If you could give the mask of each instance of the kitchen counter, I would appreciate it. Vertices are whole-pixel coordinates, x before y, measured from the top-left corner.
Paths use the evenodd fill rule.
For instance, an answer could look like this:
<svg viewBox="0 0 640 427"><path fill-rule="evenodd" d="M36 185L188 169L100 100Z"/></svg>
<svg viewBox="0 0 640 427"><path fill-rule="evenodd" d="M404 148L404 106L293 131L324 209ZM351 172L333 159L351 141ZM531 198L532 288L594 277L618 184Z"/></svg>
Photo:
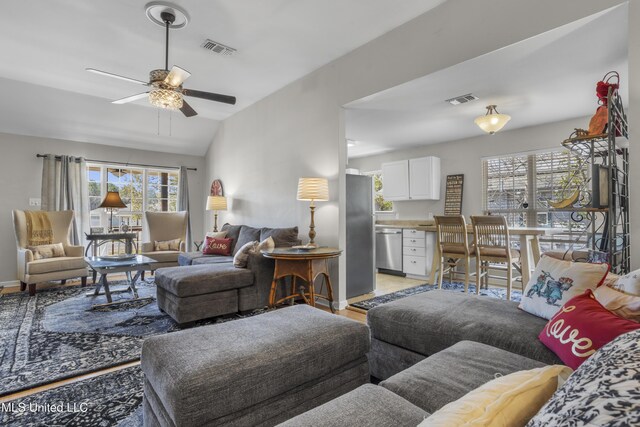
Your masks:
<svg viewBox="0 0 640 427"><path fill-rule="evenodd" d="M419 227L430 227L435 226L434 220L423 219L425 220L380 220L376 221L375 226L377 228L386 228L409 229L416 229Z"/></svg>

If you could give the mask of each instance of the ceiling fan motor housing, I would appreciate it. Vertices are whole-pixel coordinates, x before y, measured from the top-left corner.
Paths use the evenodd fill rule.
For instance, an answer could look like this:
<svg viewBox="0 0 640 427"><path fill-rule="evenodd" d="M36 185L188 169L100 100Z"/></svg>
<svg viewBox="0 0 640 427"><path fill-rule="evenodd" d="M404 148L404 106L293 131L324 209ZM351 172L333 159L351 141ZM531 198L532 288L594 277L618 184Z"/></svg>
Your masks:
<svg viewBox="0 0 640 427"><path fill-rule="evenodd" d="M176 88L166 84L164 81L169 73L169 70L160 69L156 69L149 72L149 82L152 86L160 88L172 90L177 89L182 87L182 85Z"/></svg>

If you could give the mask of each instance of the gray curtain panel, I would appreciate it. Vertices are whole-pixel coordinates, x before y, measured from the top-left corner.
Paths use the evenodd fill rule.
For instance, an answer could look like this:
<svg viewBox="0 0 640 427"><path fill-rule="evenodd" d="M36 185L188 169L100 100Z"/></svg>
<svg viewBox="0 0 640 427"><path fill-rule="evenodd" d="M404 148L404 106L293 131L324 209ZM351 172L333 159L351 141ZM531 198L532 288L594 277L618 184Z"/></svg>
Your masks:
<svg viewBox="0 0 640 427"><path fill-rule="evenodd" d="M179 180L178 203L178 211L187 211L187 223L186 252L190 252L192 248L192 235L190 217L189 201L188 178L187 176L188 172L186 167L182 166L180 169Z"/></svg>
<svg viewBox="0 0 640 427"><path fill-rule="evenodd" d="M47 211L74 210L74 221L70 238L73 245L84 245L84 233L89 231L89 205L86 160L82 157L69 156L65 155L61 156L47 154L43 159L42 185L41 196L41 209Z"/></svg>

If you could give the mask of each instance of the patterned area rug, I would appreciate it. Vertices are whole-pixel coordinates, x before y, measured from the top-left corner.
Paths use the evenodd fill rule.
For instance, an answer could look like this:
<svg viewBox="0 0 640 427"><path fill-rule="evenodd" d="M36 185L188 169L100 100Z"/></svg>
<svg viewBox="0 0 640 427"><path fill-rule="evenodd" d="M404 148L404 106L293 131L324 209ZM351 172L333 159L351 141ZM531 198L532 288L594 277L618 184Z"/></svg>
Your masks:
<svg viewBox="0 0 640 427"><path fill-rule="evenodd" d="M7 402L0 410L0 425L15 427L63 426L116 426L125 427L142 426L143 375L139 365L81 381Z"/></svg>
<svg viewBox="0 0 640 427"><path fill-rule="evenodd" d="M365 311L377 306L393 301L413 295L437 289L437 286L425 284L414 287L354 303L349 305ZM506 289L497 288L480 289L480 295L486 296L499 299L506 299ZM464 292L464 284L457 282L448 282L443 280L443 290L458 292ZM522 295L521 291L517 290L512 290L511 297L511 301L520 302ZM475 294L475 285L470 283L469 288L469 294Z"/></svg>
<svg viewBox="0 0 640 427"><path fill-rule="evenodd" d="M141 300L104 307L94 308L94 305L106 302L104 296L85 296L95 288L67 287L41 291L29 298L25 293L0 295L0 392L0 396L41 385L118 365L139 359L143 338L182 329L169 316L159 311L155 298L155 286L152 278L137 284ZM245 316L235 315L228 317L199 322L195 326L234 320ZM113 294L113 300L131 298L129 293ZM124 282L113 282L112 288L124 287ZM265 310L258 310L249 315L261 314Z"/></svg>

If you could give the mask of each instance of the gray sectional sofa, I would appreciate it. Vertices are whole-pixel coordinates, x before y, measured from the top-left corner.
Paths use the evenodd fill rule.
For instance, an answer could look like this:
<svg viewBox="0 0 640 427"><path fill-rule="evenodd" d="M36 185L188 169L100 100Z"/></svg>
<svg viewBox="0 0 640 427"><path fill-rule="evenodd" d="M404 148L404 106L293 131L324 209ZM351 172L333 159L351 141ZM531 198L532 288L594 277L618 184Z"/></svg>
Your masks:
<svg viewBox="0 0 640 427"><path fill-rule="evenodd" d="M450 347L437 353L389 378L378 385L367 384L281 424L284 427L335 427L344 426L346 421L354 426L396 427L400 426L415 427L431 414L445 405L458 399L489 381L494 379L496 375L507 375L514 372L541 367L543 363L483 344L471 341L461 341Z"/></svg>
<svg viewBox="0 0 640 427"><path fill-rule="evenodd" d="M232 238L232 256L205 255L200 252L182 253L178 259L180 266L158 269L156 273L157 299L159 308L168 314L178 323L185 324L212 317L239 312L243 312L267 306L275 262L258 254L250 254L246 268L236 268L233 264L233 257L244 244L253 241L261 241L272 236L277 247L300 244L297 227L285 228L256 228L244 225L235 225L225 224L221 230L227 231L227 237ZM278 292L283 292L285 287L279 287Z"/></svg>
<svg viewBox="0 0 640 427"><path fill-rule="evenodd" d="M383 380L440 351L444 350L461 341L468 340L485 344L548 364L562 363L558 357L538 340L538 335L548 321L518 309L518 304L514 302L441 290L436 290L419 294L376 307L368 311L367 320L371 330L372 348L370 355L371 375L377 378Z"/></svg>
<svg viewBox="0 0 640 427"><path fill-rule="evenodd" d="M216 325L148 339L143 347L142 366L145 373L145 426L204 425L274 425L281 421L285 427L323 426L336 427L345 425L382 427L416 426L436 411L500 375L562 363L555 355L540 343L537 336L547 322L519 310L516 303L479 296L443 291L431 291L388 303L370 310L367 316L371 346L367 355L371 375L382 380L377 386L362 380L363 371L347 369L345 378L338 371L346 366L362 366L363 348L368 348L369 340L363 341L358 328L337 317L306 306L296 306L241 321L224 324L224 330ZM635 348L615 350L611 345L595 354L590 360L599 358L584 375L571 375L577 388L564 393L574 400L587 391L580 381L588 383L593 375L604 372L599 364L606 363L617 378L602 380L598 390L588 392L615 399L622 394L619 388L609 392L622 378L636 388L640 365L640 357L629 358L639 347L637 333L628 339ZM203 406L202 397L215 401L228 395L247 394L247 402L240 411L228 416L229 408L209 410L206 423L201 417L196 424L187 411L182 415L174 411L177 404ZM324 372L332 366L338 369L330 382L321 384L321 398L306 388L317 386L315 371ZM269 390L281 367L278 360L289 370L278 381L290 385L276 397ZM556 411L559 418L577 413L588 420L594 410L579 402L569 415ZM195 378L206 393L191 388L186 378ZM223 385L213 372L229 371ZM636 397L631 389L622 399L622 405ZM312 381L301 385L299 381L301 372L306 373ZM280 415L275 412L262 412L271 405L282 408ZM293 407L292 393L299 393L303 400ZM264 374L255 374L249 383L245 379L247 369ZM220 348L227 345L231 356L220 356ZM250 416L249 403L259 416ZM587 394L585 399L590 402L599 399ZM333 398L326 398L331 395L326 387L334 387ZM166 387L172 387L171 396L167 397ZM565 402L551 404L561 409ZM299 355L291 359L291 351Z"/></svg>

